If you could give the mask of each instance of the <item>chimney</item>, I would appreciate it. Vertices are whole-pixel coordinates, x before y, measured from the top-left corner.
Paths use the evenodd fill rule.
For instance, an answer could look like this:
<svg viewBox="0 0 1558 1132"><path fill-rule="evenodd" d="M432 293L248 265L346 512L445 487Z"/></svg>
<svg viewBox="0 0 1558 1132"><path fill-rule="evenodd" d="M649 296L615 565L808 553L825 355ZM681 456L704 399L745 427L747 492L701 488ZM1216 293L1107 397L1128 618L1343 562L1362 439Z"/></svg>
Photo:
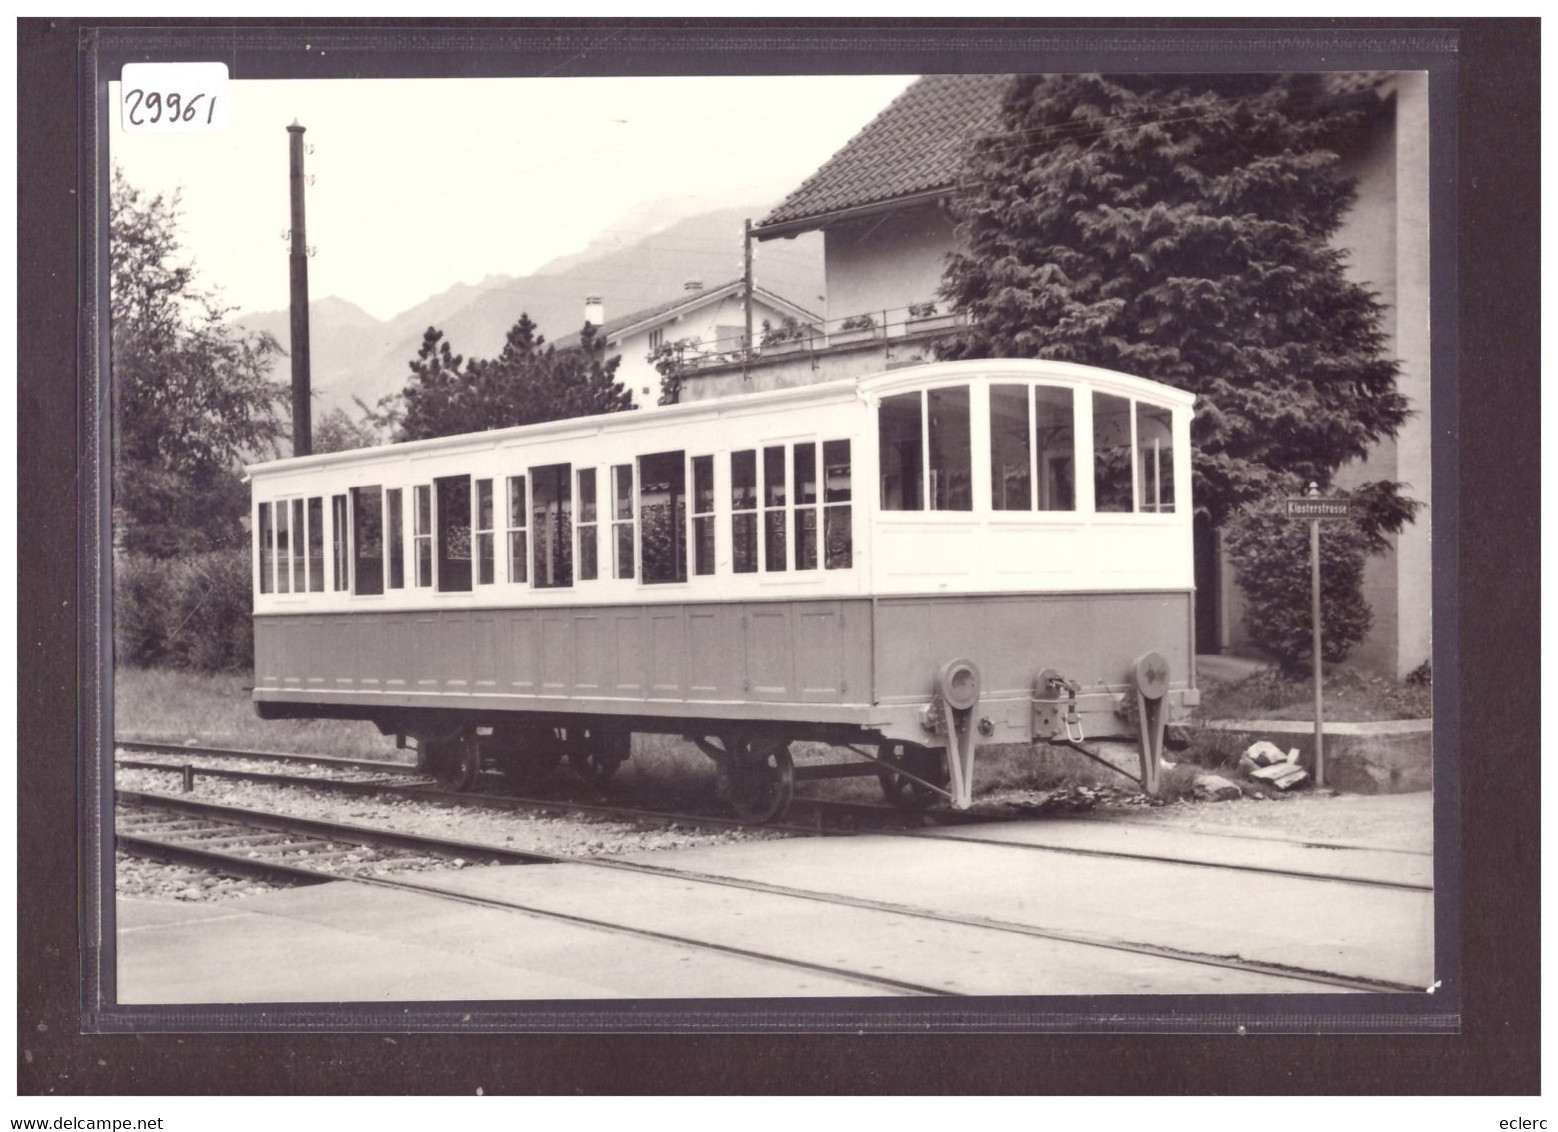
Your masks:
<svg viewBox="0 0 1558 1132"><path fill-rule="evenodd" d="M584 320L588 324L592 324L598 328L604 326L604 305L601 297L592 295L585 298Z"/></svg>
<svg viewBox="0 0 1558 1132"><path fill-rule="evenodd" d="M701 292L704 288L703 281L695 279L693 280L687 280L684 284L684 292L693 293Z"/></svg>

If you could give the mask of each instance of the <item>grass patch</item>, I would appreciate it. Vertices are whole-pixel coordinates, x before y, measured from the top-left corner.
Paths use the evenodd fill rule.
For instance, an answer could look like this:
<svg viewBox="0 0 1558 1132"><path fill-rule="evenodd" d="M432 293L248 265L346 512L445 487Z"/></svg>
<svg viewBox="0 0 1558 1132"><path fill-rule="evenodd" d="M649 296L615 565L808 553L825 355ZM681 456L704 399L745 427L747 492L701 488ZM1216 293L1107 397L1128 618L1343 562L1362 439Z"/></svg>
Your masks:
<svg viewBox="0 0 1558 1132"><path fill-rule="evenodd" d="M114 674L115 734L119 737L177 743L195 740L203 744L234 748L382 758L397 758L393 737L384 737L371 723L330 720L261 720L256 713L250 691L254 680L251 673L204 673L171 669L119 667Z"/></svg>
<svg viewBox="0 0 1558 1132"><path fill-rule="evenodd" d="M1167 802L1195 800L1195 781L1208 768L1195 762L1182 761L1164 769L1160 774L1158 797Z"/></svg>
<svg viewBox="0 0 1558 1132"><path fill-rule="evenodd" d="M1430 718L1432 714L1432 684L1395 680L1339 665L1326 671L1323 683L1325 719L1352 722ZM1314 720L1312 679L1285 677L1277 668L1267 668L1235 681L1206 680L1202 687L1202 701L1196 717L1203 720L1229 719Z"/></svg>
<svg viewBox="0 0 1558 1132"><path fill-rule="evenodd" d="M1193 764L1200 769L1220 773L1237 770L1239 760L1248 745L1248 738L1240 733L1197 728L1191 734L1188 748L1176 757L1181 762Z"/></svg>

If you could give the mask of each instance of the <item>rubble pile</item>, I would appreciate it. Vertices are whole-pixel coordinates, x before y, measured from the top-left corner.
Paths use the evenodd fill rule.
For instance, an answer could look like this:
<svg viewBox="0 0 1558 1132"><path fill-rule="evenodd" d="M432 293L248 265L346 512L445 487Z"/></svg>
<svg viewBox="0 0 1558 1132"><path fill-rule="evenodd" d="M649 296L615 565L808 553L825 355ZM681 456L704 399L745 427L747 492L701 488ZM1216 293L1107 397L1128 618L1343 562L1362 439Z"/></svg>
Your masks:
<svg viewBox="0 0 1558 1132"><path fill-rule="evenodd" d="M1239 760L1239 769L1250 778L1284 791L1291 790L1308 780L1309 775L1299 764L1299 749L1293 748L1285 753L1273 743L1261 739L1249 746Z"/></svg>

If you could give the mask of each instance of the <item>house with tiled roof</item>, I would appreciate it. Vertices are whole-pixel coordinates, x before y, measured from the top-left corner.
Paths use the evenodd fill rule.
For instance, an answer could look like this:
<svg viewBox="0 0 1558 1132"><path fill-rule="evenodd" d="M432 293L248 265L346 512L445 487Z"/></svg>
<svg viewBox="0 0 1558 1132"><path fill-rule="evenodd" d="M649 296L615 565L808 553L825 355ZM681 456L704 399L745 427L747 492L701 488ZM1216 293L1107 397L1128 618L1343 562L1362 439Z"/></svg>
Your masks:
<svg viewBox="0 0 1558 1132"><path fill-rule="evenodd" d="M749 358L747 372L714 368L684 383L684 400L856 375L928 360L954 319L936 297L949 254L960 246L947 206L957 191L966 145L996 124L1011 75L929 75L918 79L752 229L760 242L820 231L824 240L826 304L820 333L809 336L795 355ZM1429 502L1429 428L1427 77L1420 73L1333 75L1331 88L1338 94L1374 90L1381 104L1370 131L1344 159L1345 172L1357 178L1358 196L1337 238L1352 277L1377 293L1386 308L1385 331L1401 368L1400 385L1414 412L1397 437L1379 444L1367 460L1340 470L1341 486L1383 478L1406 483L1412 497ZM1363 588L1374 615L1374 629L1354 655L1359 662L1401 676L1429 657L1430 511L1426 506L1386 555L1370 559ZM1242 596L1232 583L1217 533L1202 523L1197 528L1197 646L1202 653L1243 647Z"/></svg>
<svg viewBox="0 0 1558 1132"><path fill-rule="evenodd" d="M827 316L831 324L874 311L882 327L911 321L909 307L935 303L947 255L956 242L947 204L956 188L966 145L997 124L1001 99L1012 77L1004 75L931 75L916 81L754 228L755 238L768 241L817 230L824 232Z"/></svg>
<svg viewBox="0 0 1558 1132"><path fill-rule="evenodd" d="M682 343L683 364L691 371L729 364L740 366L745 337L746 317L743 281L739 279L706 289L700 280L687 281L681 294L665 302L608 319L603 296L586 297L584 321L598 327L605 337L608 351L621 357L616 377L632 395L636 408L655 408L660 394L660 374L650 359L662 344ZM754 333L766 322L771 326L794 326L800 334L814 334L821 325L820 316L756 284L752 296ZM559 351L578 347L581 335L577 331L554 342Z"/></svg>

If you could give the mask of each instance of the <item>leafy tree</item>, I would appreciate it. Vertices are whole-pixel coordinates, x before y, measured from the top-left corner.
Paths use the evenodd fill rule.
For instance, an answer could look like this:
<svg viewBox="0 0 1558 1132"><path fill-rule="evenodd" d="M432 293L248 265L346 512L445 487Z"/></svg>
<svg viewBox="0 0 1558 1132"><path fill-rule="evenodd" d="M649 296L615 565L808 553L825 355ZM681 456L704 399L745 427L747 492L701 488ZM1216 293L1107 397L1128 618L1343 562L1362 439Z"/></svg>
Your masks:
<svg viewBox="0 0 1558 1132"><path fill-rule="evenodd" d="M545 341L527 315L523 313L507 335L503 350L496 358L467 360L453 352L439 329L429 327L417 357L409 364L413 375L402 392L403 416L398 426L397 438L407 440L472 432L630 409L632 397L614 377L621 358L605 358L605 342L591 323L584 326L579 347L560 352Z"/></svg>
<svg viewBox="0 0 1558 1132"><path fill-rule="evenodd" d="M252 557L246 545L170 558L157 558L141 554L126 554L115 565L115 658L118 663L140 666L161 666L208 671L240 671L253 666L252 593Z"/></svg>
<svg viewBox="0 0 1558 1132"><path fill-rule="evenodd" d="M113 169L110 198L111 376L114 416L113 491L117 541L122 550L167 557L248 542L240 524L248 509L248 493L238 473L242 461L274 453L285 428L280 408L288 402L288 388L266 377L271 358L281 351L272 335L235 332L228 321L232 308L198 283L194 267L179 254L179 197L148 196L129 184L117 166Z"/></svg>
<svg viewBox="0 0 1558 1132"><path fill-rule="evenodd" d="M359 428L372 433L379 438L375 443L384 442L400 438L405 415L405 405L403 393L399 391L381 396L374 405L370 406L360 397L354 395L354 401L360 413Z"/></svg>
<svg viewBox="0 0 1558 1132"><path fill-rule="evenodd" d="M690 366L698 340L691 338L682 338L669 342L662 342L646 357L660 375L660 393L657 403L661 406L679 404L684 377Z"/></svg>
<svg viewBox="0 0 1558 1132"><path fill-rule="evenodd" d="M358 404L365 414L361 420L354 420L338 405L313 426L313 452L318 453L337 452L377 446L381 441L381 433L373 426L372 410L367 409L359 399Z"/></svg>
<svg viewBox="0 0 1558 1132"><path fill-rule="evenodd" d="M1381 305L1370 291L1346 279L1345 254L1331 244L1355 190L1339 169L1338 148L1365 123L1372 95L1334 98L1317 75L1059 75L1019 77L1007 93L998 130L972 144L962 192L954 205L966 251L951 257L941 294L970 317L970 325L942 348L945 357L1041 357L1104 366L1196 392L1193 469L1196 504L1217 524L1288 482L1330 484L1336 468L1397 431L1407 413L1381 327ZM1392 483L1370 488L1389 503L1370 511L1369 521L1395 523L1367 533L1371 540L1409 519L1413 508Z"/></svg>

